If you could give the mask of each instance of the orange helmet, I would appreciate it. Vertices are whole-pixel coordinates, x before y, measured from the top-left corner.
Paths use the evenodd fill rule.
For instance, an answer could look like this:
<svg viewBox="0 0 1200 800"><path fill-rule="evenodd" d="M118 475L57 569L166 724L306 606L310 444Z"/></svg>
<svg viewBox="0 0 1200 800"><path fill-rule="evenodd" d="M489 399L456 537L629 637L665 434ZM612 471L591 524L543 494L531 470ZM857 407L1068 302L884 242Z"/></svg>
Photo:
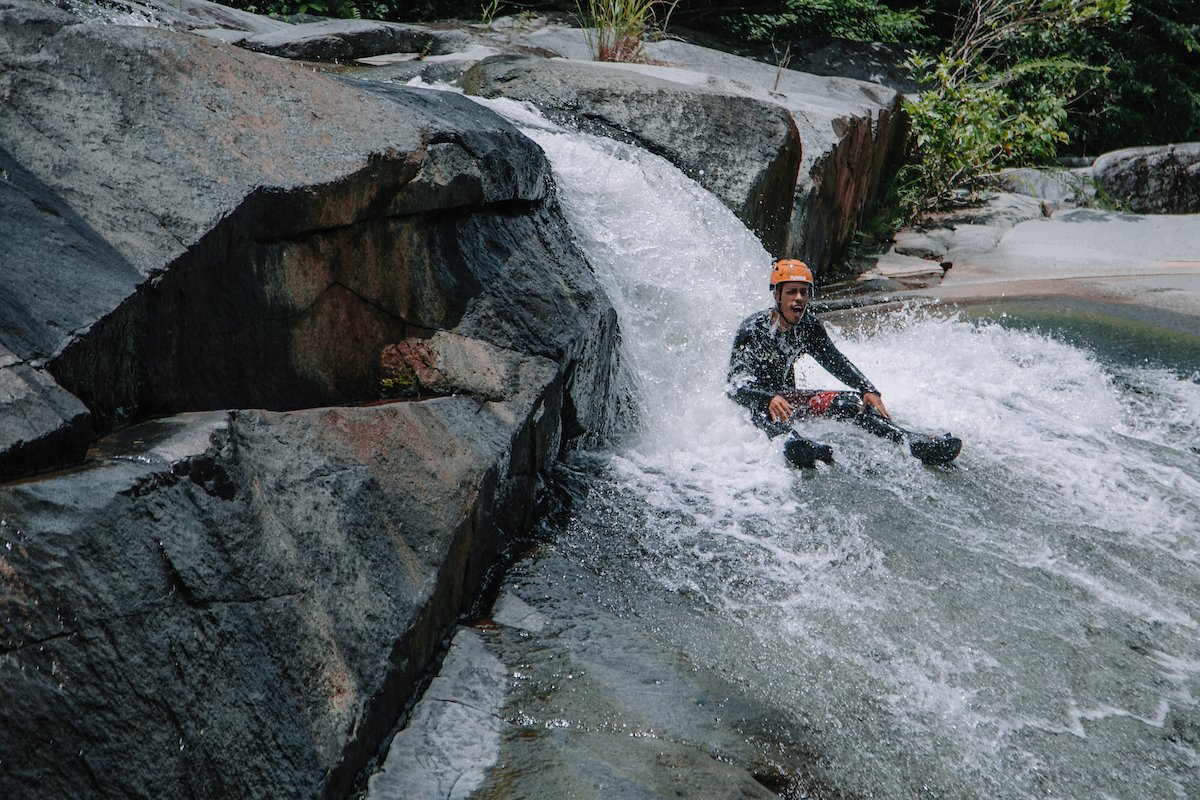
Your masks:
<svg viewBox="0 0 1200 800"><path fill-rule="evenodd" d="M770 288L773 292L778 284L795 281L807 283L811 287L815 282L811 271L805 263L797 259L784 258L776 261L771 271L770 280Z"/></svg>

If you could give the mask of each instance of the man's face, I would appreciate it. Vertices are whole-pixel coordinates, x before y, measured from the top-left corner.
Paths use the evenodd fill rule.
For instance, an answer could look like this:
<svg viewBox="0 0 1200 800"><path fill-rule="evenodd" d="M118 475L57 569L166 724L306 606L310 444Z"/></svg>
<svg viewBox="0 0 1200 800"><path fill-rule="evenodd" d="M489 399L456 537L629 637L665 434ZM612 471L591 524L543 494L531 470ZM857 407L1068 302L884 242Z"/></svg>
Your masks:
<svg viewBox="0 0 1200 800"><path fill-rule="evenodd" d="M780 311L786 323L789 327L797 324L804 313L811 296L811 286L807 283L795 281L790 281L776 286L777 299Z"/></svg>

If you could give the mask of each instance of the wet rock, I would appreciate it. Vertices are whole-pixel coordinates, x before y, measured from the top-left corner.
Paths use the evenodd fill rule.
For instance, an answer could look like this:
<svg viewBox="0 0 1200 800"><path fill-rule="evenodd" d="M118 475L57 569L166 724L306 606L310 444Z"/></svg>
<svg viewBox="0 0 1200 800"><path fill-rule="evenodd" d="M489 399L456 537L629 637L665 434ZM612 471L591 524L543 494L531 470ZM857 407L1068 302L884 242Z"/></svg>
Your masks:
<svg viewBox="0 0 1200 800"><path fill-rule="evenodd" d="M527 798L659 798L663 797L776 798L761 781L773 760L789 761L791 753L774 752L765 759L754 748L766 711L721 679L713 680L671 647L663 647L662 632L641 630L595 595L587 577L575 584L579 564L553 553L539 566L527 564L518 580L508 580L497 604L494 626L457 630L443 676L418 703L409 726L392 741L383 769L372 778L367 800L422 796L459 797L499 795ZM653 624L683 624L656 604ZM560 571L556 580L542 581L541 567ZM459 658L470 652L472 669L465 669ZM571 597L556 586L572 583Z"/></svg>
<svg viewBox="0 0 1200 800"><path fill-rule="evenodd" d="M75 397L58 386L52 377L22 361L0 345L0 436L0 476L15 477L49 467L65 466L81 459L93 435L91 417L86 407Z"/></svg>
<svg viewBox="0 0 1200 800"><path fill-rule="evenodd" d="M529 520L528 496L536 479L523 455L554 421L553 411L531 423L532 406L551 403L557 370L551 362L528 361L523 389L506 402L483 404L465 397L363 408L192 414L132 427L96 448L88 466L54 478L0 488L0 701L1 788L7 797L345 797L359 768L375 751L448 626L472 599L511 531Z"/></svg>
<svg viewBox="0 0 1200 800"><path fill-rule="evenodd" d="M681 42L665 41L648 45L651 57L708 75L719 76L741 87L743 91L786 107L798 128L804 151L792 204L787 243L783 254L804 259L823 278L840 265L862 220L872 209L884 182L900 162L904 140L899 94L888 87L849 78L815 75L747 59Z"/></svg>
<svg viewBox="0 0 1200 800"><path fill-rule="evenodd" d="M46 3L12 0L0 8L0 240L7 242L0 264L0 479L57 466L82 448L81 430L117 431L68 470L0 488L0 797L342 797L388 734L450 625L465 612L540 510L544 474L569 438L596 435L604 424L614 367L615 317L561 215L542 151L501 118L461 96L329 78L297 64L164 29L91 23ZM390 345L423 356L434 398L378 405L382 355Z"/></svg>
<svg viewBox="0 0 1200 800"><path fill-rule="evenodd" d="M1108 196L1134 213L1159 214L1164 213L1179 214L1200 212L1200 142L1153 147L1130 148L1107 153L1097 158L1092 167L1096 182Z"/></svg>
<svg viewBox="0 0 1200 800"><path fill-rule="evenodd" d="M509 676L505 665L487 651L479 635L468 628L458 628L438 675L425 692L405 727L393 740L382 769L371 777L367 797L371 800L401 800L430 797L464 800L483 782L487 771L498 755L501 731L508 725L500 714Z"/></svg>
<svg viewBox="0 0 1200 800"><path fill-rule="evenodd" d="M745 97L788 110L801 140L801 160L790 208L776 213L787 218L784 237L763 235L761 226L751 225L772 253L803 258L821 275L842 262L862 218L871 211L884 182L899 163L904 140L898 93L891 88L850 78L815 75L679 41L646 42L644 51L651 64L624 64L613 68L696 87L711 87L729 95ZM593 48L585 31L549 24L537 30L512 36L513 43L554 52L571 59L591 59ZM584 97L576 96L577 105L559 109L559 117L580 124L591 121ZM669 147L659 153L695 177L698 169L691 161L695 156L673 154ZM630 133L607 123L594 131L620 137ZM537 104L538 89L521 86L521 96ZM753 170L760 161L751 158L747 166L731 161L727 169ZM702 184L708 186L729 205L731 201L709 183L708 166ZM501 95L509 90L495 85L488 90ZM725 160L744 146L735 142ZM702 118L688 121L707 124ZM471 71L463 80L473 80Z"/></svg>
<svg viewBox="0 0 1200 800"><path fill-rule="evenodd" d="M636 66L501 56L480 62L462 77L466 93L489 97L506 97L531 102L556 122L587 131L631 141L670 160L684 172L714 193L773 249L783 246L787 231L786 202L792 196L801 152L795 126L784 108L729 90L722 81L660 68L647 75Z"/></svg>

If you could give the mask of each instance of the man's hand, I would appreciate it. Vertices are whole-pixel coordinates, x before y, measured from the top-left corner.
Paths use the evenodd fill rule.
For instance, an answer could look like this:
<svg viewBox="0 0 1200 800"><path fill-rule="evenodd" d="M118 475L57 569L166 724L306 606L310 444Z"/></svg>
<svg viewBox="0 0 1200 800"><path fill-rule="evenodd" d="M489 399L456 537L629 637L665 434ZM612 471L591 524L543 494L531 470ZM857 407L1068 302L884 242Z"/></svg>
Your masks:
<svg viewBox="0 0 1200 800"><path fill-rule="evenodd" d="M791 405L785 398L780 395L775 395L770 402L768 408L770 419L775 422L785 422L791 419L793 413L793 409Z"/></svg>
<svg viewBox="0 0 1200 800"><path fill-rule="evenodd" d="M884 418L890 419L890 415L883 403L881 396L877 393L867 393L863 395L864 405L873 409Z"/></svg>

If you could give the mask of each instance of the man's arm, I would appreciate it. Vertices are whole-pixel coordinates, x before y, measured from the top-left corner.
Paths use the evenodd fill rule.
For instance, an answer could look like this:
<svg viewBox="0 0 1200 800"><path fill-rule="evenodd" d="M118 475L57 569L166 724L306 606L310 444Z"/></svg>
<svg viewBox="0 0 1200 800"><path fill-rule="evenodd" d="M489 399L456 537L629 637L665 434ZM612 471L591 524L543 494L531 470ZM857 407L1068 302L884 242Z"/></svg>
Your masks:
<svg viewBox="0 0 1200 800"><path fill-rule="evenodd" d="M748 321L739 328L736 335L731 354L727 380L729 384L728 396L739 404L757 413L766 414L770 401L776 394L776 390L765 385L768 379L764 372L764 356L761 350L763 346L752 324Z"/></svg>
<svg viewBox="0 0 1200 800"><path fill-rule="evenodd" d="M813 316L806 321L807 350L817 362L839 380L860 392L866 405L874 409L884 417L891 417L884 405L879 391L865 376L832 342L823 324Z"/></svg>

